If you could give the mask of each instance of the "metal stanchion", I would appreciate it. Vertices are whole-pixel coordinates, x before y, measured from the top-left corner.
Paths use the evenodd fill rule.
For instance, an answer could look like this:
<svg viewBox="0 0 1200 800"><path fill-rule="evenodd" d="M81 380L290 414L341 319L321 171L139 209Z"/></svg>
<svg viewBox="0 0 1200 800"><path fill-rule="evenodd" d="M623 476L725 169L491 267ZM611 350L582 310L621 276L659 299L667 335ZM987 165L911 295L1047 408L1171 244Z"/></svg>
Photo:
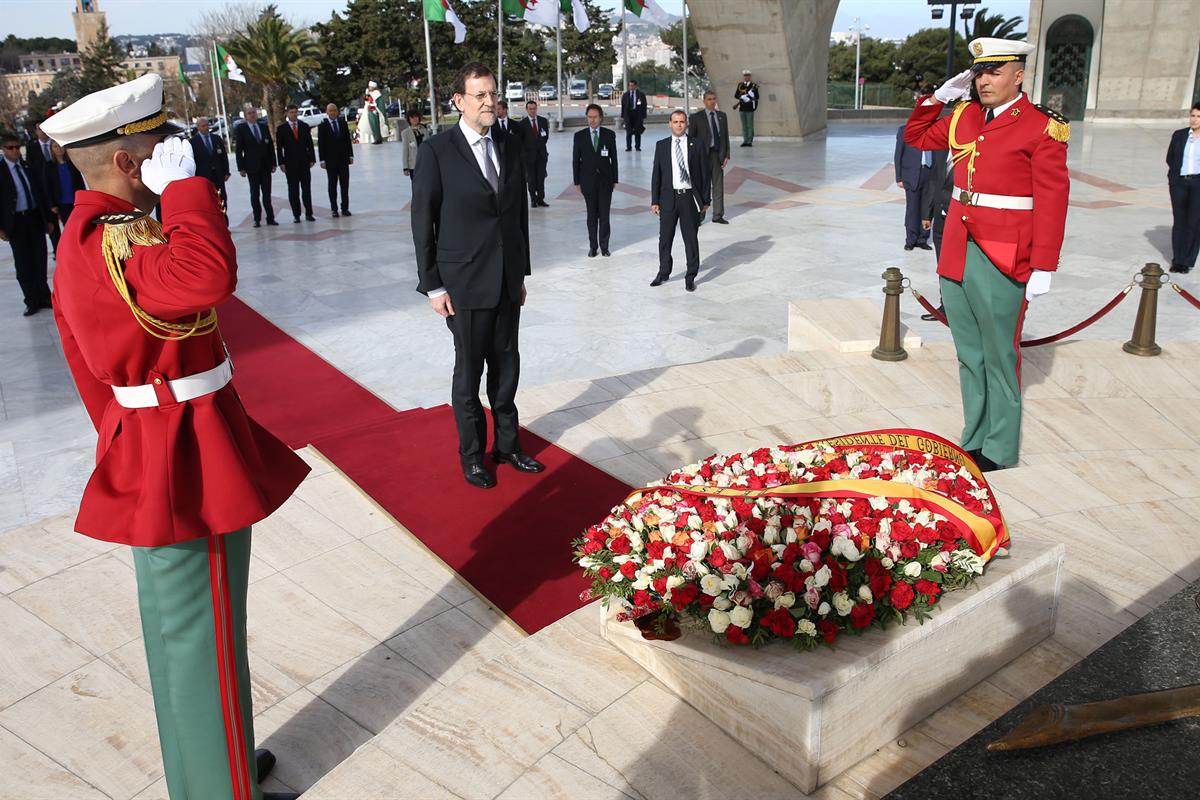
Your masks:
<svg viewBox="0 0 1200 800"><path fill-rule="evenodd" d="M900 328L900 296L903 291L904 276L898 267L888 267L882 275L885 282L883 290L885 297L885 304L881 327L879 344L872 352L872 358L885 361L900 361L907 358L907 352L903 349Z"/></svg>
<svg viewBox="0 0 1200 800"><path fill-rule="evenodd" d="M1161 353L1161 347L1155 342L1158 295L1164 273L1159 263L1149 262L1142 268L1138 282L1142 290L1139 306L1135 320L1132 338L1123 345L1123 350L1128 353L1140 356L1154 356Z"/></svg>

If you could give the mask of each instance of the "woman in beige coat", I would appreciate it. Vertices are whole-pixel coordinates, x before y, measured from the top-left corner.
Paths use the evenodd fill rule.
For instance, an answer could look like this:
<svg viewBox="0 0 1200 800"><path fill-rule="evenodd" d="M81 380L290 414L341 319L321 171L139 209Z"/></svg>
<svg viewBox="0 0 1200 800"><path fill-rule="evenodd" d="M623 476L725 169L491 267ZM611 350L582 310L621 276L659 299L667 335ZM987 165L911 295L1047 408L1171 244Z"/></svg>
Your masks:
<svg viewBox="0 0 1200 800"><path fill-rule="evenodd" d="M408 111L406 117L408 125L401 133L402 155L402 163L404 174L412 178L417 156L418 149L421 143L430 135L429 130L421 121L421 113L417 110L413 109Z"/></svg>

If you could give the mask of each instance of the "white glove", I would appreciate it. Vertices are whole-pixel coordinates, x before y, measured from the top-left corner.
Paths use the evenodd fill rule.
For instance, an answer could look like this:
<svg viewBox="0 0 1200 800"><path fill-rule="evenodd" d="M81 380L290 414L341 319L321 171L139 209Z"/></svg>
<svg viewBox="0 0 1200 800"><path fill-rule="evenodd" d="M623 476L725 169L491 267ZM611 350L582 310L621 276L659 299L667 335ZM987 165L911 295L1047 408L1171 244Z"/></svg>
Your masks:
<svg viewBox="0 0 1200 800"><path fill-rule="evenodd" d="M1049 291L1051 286L1052 272L1041 270L1034 270L1027 282L1025 294L1027 302L1035 297L1045 294Z"/></svg>
<svg viewBox="0 0 1200 800"><path fill-rule="evenodd" d="M939 101L946 104L969 96L971 87L974 81L974 73L971 69L967 69L947 81L934 92L934 97Z"/></svg>
<svg viewBox="0 0 1200 800"><path fill-rule="evenodd" d="M196 166L191 145L187 140L171 137L156 145L150 158L143 162L140 177L143 184L156 194L161 195L170 182L195 176Z"/></svg>

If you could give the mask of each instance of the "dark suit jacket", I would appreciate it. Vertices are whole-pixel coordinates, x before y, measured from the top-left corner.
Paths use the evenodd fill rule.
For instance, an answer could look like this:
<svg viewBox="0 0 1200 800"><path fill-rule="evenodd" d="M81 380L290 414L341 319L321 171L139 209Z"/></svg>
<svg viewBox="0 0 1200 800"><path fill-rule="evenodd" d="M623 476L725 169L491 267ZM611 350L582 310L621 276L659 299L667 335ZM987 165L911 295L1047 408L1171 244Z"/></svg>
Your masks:
<svg viewBox="0 0 1200 800"><path fill-rule="evenodd" d="M1174 131L1167 151L1166 162L1168 166L1168 179L1170 186L1179 183L1185 146L1190 132L1189 127ZM1200 146L1199 142L1194 146Z"/></svg>
<svg viewBox="0 0 1200 800"><path fill-rule="evenodd" d="M298 169L309 167L317 161L310 128L307 122L297 119L297 136L293 136L290 122L286 120L276 128L276 143L278 162L290 169L294 167Z"/></svg>
<svg viewBox="0 0 1200 800"><path fill-rule="evenodd" d="M211 155L200 133L193 134L190 140L196 165L196 175L207 178L218 186L224 183L225 179L230 173L228 153L223 138L210 131L209 136L212 146Z"/></svg>
<svg viewBox="0 0 1200 800"><path fill-rule="evenodd" d="M16 187L7 160L0 155L0 229L4 230L6 236L11 236L14 228L17 196ZM53 220L45 194L44 181L39 180L39 174L32 171L27 164L23 164L25 173L39 213L43 223L47 223Z"/></svg>
<svg viewBox="0 0 1200 800"><path fill-rule="evenodd" d="M947 212L954 191L954 172L947 164L947 150L939 150L932 153L933 162L928 180L922 190L921 205L921 219L935 221Z"/></svg>
<svg viewBox="0 0 1200 800"><path fill-rule="evenodd" d="M28 167L34 174L41 175L43 166L47 162L52 160L52 158L47 158L43 152L41 142L35 137L25 145L25 161Z"/></svg>
<svg viewBox="0 0 1200 800"><path fill-rule="evenodd" d="M328 168L339 168L348 164L354 159L348 122L344 117L338 117L338 131L336 137L327 115L318 126L318 142L319 160L325 162Z"/></svg>
<svg viewBox="0 0 1200 800"><path fill-rule="evenodd" d="M525 131L518 125L516 120L508 117L508 121L507 129L503 128L498 120L492 127L492 133L494 141L501 135L512 138L517 144L522 155L526 147Z"/></svg>
<svg viewBox="0 0 1200 800"><path fill-rule="evenodd" d="M672 137L668 136L656 143L652 175L651 196L651 205L672 206L677 198L673 188L672 151ZM711 188L709 170L709 161L704 150L695 139L688 137L687 142L688 155L687 162L692 185L692 194L697 204L697 210L711 205Z"/></svg>
<svg viewBox="0 0 1200 800"><path fill-rule="evenodd" d="M901 126L898 130L894 155L895 178L897 182L904 181L906 188L917 189L921 178L922 160L922 151L906 143L904 139L905 126Z"/></svg>
<svg viewBox="0 0 1200 800"><path fill-rule="evenodd" d="M621 94L621 118L625 121L626 126L637 131L644 129L644 124L648 111L646 96L639 88L635 93L632 103L628 89Z"/></svg>
<svg viewBox="0 0 1200 800"><path fill-rule="evenodd" d="M521 118L518 122L525 135L526 158L531 163L539 159L548 157L549 122L547 118L540 115L537 117L538 133L535 137L533 133L533 127L529 120L528 116Z"/></svg>
<svg viewBox="0 0 1200 800"><path fill-rule="evenodd" d="M42 165L43 192L48 206L52 207L60 206L60 176L57 162L50 161ZM76 192L86 189L85 182L80 172L69 160L67 164L70 174L73 188Z"/></svg>
<svg viewBox="0 0 1200 800"><path fill-rule="evenodd" d="M573 184L582 186L586 190L598 185L610 188L618 182L619 176L615 134L613 130L600 126L599 131L599 150L592 147L590 128L584 128L574 134L572 159L573 175Z"/></svg>
<svg viewBox="0 0 1200 800"><path fill-rule="evenodd" d="M268 171L277 166L276 154L269 128L263 119L256 122L260 132L261 142L256 140L249 123L240 124L234 130L234 143L237 168L239 172L255 173Z"/></svg>
<svg viewBox="0 0 1200 800"><path fill-rule="evenodd" d="M689 138L696 138L707 153L713 145L712 140L711 120L706 110L702 109L690 115L687 134ZM727 116L724 111L716 110L719 139L717 143L718 155L722 161L729 158L730 150Z"/></svg>
<svg viewBox="0 0 1200 800"><path fill-rule="evenodd" d="M456 309L493 308L499 303L502 285L506 286L509 298L519 299L525 275L530 273L528 208L522 153L512 138L493 139L500 166L498 191L492 192L459 124L423 142L413 175L411 222L417 266L418 291L424 294L445 287Z"/></svg>

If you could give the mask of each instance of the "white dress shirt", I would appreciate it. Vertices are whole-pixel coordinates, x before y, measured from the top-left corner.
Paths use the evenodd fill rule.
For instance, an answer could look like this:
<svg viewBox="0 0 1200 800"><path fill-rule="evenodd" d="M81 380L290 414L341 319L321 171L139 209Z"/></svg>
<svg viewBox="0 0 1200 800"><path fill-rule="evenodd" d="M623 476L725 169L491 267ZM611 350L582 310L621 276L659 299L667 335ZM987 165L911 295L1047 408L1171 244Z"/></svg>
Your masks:
<svg viewBox="0 0 1200 800"><path fill-rule="evenodd" d="M1200 174L1200 133L1189 132L1185 139L1185 144L1182 156L1180 172L1181 176L1186 176Z"/></svg>
<svg viewBox="0 0 1200 800"><path fill-rule="evenodd" d="M680 148L683 155L684 162L688 163L688 157L687 136L682 136L678 137L672 136L669 149L672 168L672 182L673 188L677 190L684 189L692 189L692 184L690 180L686 181L683 179L678 158L676 154L676 146Z"/></svg>

